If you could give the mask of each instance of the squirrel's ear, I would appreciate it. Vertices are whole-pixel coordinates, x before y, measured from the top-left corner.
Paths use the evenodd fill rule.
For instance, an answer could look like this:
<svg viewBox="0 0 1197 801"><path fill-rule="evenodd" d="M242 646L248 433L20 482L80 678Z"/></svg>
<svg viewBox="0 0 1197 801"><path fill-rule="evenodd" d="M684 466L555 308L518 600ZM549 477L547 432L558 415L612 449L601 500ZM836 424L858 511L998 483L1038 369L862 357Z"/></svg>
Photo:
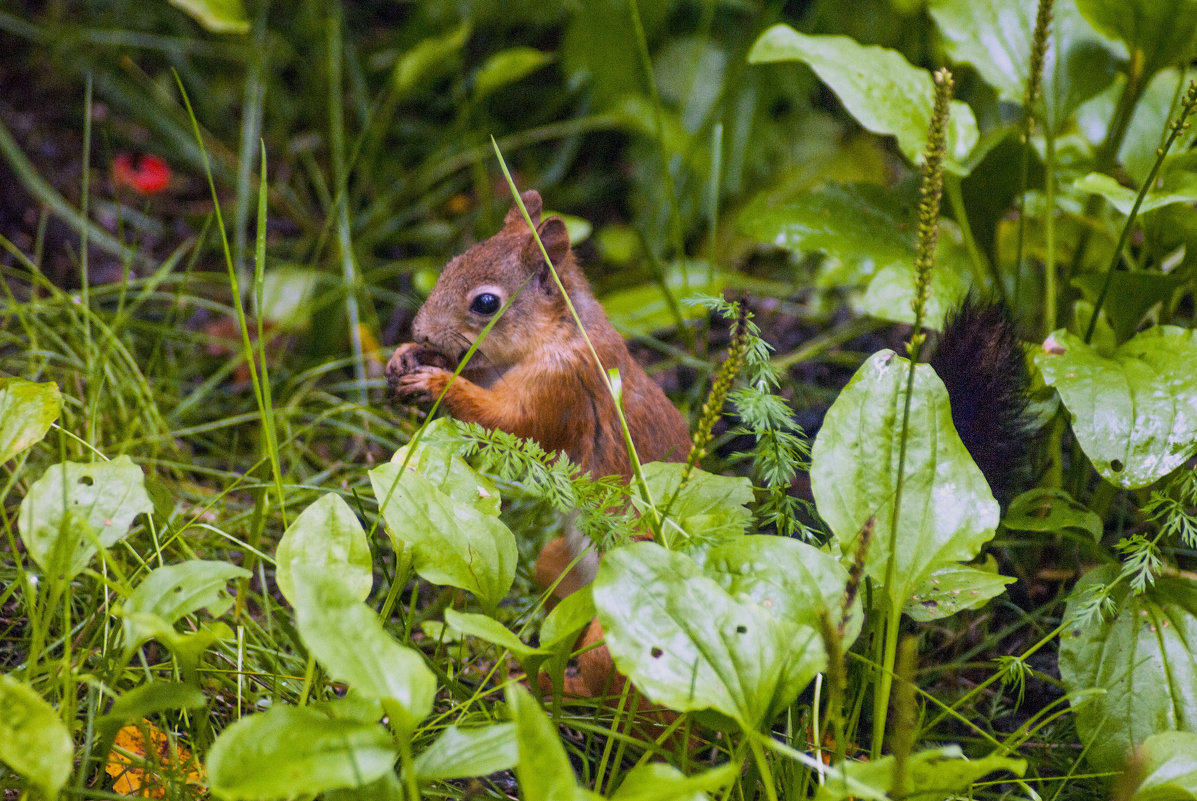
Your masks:
<svg viewBox="0 0 1197 801"><path fill-rule="evenodd" d="M539 226L543 207L542 200L537 190L526 190L520 196L534 225ZM518 205L513 203L504 220L504 227L514 224L524 226L523 216Z"/></svg>
<svg viewBox="0 0 1197 801"><path fill-rule="evenodd" d="M569 253L570 246L569 235L564 221L557 217L551 217L539 225L537 232L554 267L560 270ZM537 280L542 289L549 295L556 291L556 285L549 273L548 268L534 240L530 237L527 247L530 249L533 262L539 266Z"/></svg>

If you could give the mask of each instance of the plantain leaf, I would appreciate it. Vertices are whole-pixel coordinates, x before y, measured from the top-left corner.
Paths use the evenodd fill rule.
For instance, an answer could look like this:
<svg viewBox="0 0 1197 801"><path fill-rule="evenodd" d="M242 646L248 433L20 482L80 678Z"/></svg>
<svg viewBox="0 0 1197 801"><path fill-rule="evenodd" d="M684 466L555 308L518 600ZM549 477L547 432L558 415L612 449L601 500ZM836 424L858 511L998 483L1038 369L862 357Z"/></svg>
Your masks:
<svg viewBox="0 0 1197 801"><path fill-rule="evenodd" d="M926 580L914 588L914 593L905 601L903 612L914 621L923 622L945 618L964 610L978 608L1005 591L1006 586L1016 581L1016 579L998 574L995 563L991 556L982 567L954 564L941 567L932 572Z"/></svg>
<svg viewBox="0 0 1197 801"><path fill-rule="evenodd" d="M866 561L866 573L878 583L887 583L887 559L893 555L892 586L885 589L891 600L901 605L941 567L971 560L994 534L999 510L985 479L954 431L947 392L933 369L926 365L916 366L911 399L900 515L893 526L894 499L898 488L901 426L910 362L890 351L880 351L865 362L829 410L812 449L811 486L820 515L826 520L843 553L853 554L859 534L871 518L874 522L874 535Z"/></svg>
<svg viewBox="0 0 1197 801"><path fill-rule="evenodd" d="M764 32L754 44L749 54L749 63L766 63L780 61L800 61L806 63L837 95L847 111L865 128L875 133L895 136L900 150L912 163L920 162L928 134L934 99L934 86L930 73L912 65L897 51L875 46L862 46L852 39L841 36L807 36L784 24L776 24ZM978 140L978 130L972 110L962 102L952 101L945 168L960 173L959 164L965 160Z"/></svg>
<svg viewBox="0 0 1197 801"><path fill-rule="evenodd" d="M13 377L0 378L0 464L5 462L42 439L52 424L61 415L61 396L55 382L36 383Z"/></svg>
<svg viewBox="0 0 1197 801"><path fill-rule="evenodd" d="M237 578L247 578L252 574L246 569L221 561L190 560L186 562L157 568L144 579L122 605L122 618L126 653L131 653L144 642L164 634L174 633L173 625L184 616L205 608L214 618L226 612L233 601L227 591L227 582Z"/></svg>
<svg viewBox="0 0 1197 801"><path fill-rule="evenodd" d="M488 57L475 74L473 91L475 103L506 85L518 81L553 61L553 54L524 46L519 46L500 51Z"/></svg>
<svg viewBox="0 0 1197 801"><path fill-rule="evenodd" d="M1162 68L1190 61L1197 53L1197 0L1077 0L1076 5L1080 12L1098 31L1111 38L1120 40L1142 56L1142 70L1149 77Z"/></svg>
<svg viewBox="0 0 1197 801"><path fill-rule="evenodd" d="M73 762L73 744L69 730L52 707L32 688L9 675L0 675L0 760L38 786L47 798L55 798L70 776Z"/></svg>
<svg viewBox="0 0 1197 801"><path fill-rule="evenodd" d="M1049 488L1036 488L1020 495L1011 502L1002 522L1009 529L1025 531L1056 532L1066 528L1075 528L1090 534L1095 542L1101 539L1104 528L1100 516L1078 502L1064 490Z"/></svg>
<svg viewBox="0 0 1197 801"><path fill-rule="evenodd" d="M217 797L234 801L262 801L314 794L337 788L363 787L390 772L397 755L390 734L378 723L328 716L310 707L277 706L265 712L250 715L235 722L223 731L212 745L206 765L210 791Z"/></svg>
<svg viewBox="0 0 1197 801"><path fill-rule="evenodd" d="M1142 778L1131 797L1131 801L1192 801L1197 798L1197 733L1172 731L1155 734L1145 740L1139 750Z"/></svg>
<svg viewBox="0 0 1197 801"><path fill-rule="evenodd" d="M680 711L713 710L752 731L762 727L795 698L823 665L825 657L820 639L812 626L796 623L791 615L803 599L778 594L775 599L784 612L776 615L768 602L782 582L744 578L742 585L733 580L729 561L721 561L707 576L691 558L646 541L611 550L603 558L593 588L595 604L614 662L649 699ZM769 555L775 570L801 575L801 554L783 546L772 549L761 543L757 556ZM820 589L814 585L806 595L829 607ZM738 561L736 575L747 573L756 562ZM712 575L725 579L732 587L726 589ZM763 537L745 537L749 540L786 541ZM804 619L814 621L814 610Z"/></svg>
<svg viewBox="0 0 1197 801"><path fill-rule="evenodd" d="M138 515L150 512L153 507L144 485L144 476L140 468L125 455L109 461L88 463L65 462L51 466L30 488L20 507L18 521L22 537L31 556L43 570L62 579L71 579L88 565L99 547L108 548L126 536L133 521Z"/></svg>
<svg viewBox="0 0 1197 801"><path fill-rule="evenodd" d="M751 482L745 477L718 476L698 469L693 470L685 486L677 492L685 470L685 465L673 462L653 462L643 465L644 478L652 496L659 504L673 497L668 517L663 526L664 543L672 549L683 550L696 545L708 545L739 537L744 534L751 520L751 513L747 506L754 498Z"/></svg>
<svg viewBox="0 0 1197 801"><path fill-rule="evenodd" d="M216 33L247 33L251 26L241 0L170 0L171 4L188 14L207 30Z"/></svg>
<svg viewBox="0 0 1197 801"><path fill-rule="evenodd" d="M436 690L436 678L418 652L395 641L383 628L376 613L351 594L340 581L310 567L300 567L295 572L295 592L296 626L306 646L334 678L346 682L361 695L382 700L394 723L408 732L430 713Z"/></svg>
<svg viewBox="0 0 1197 801"><path fill-rule="evenodd" d="M910 754L906 768L907 784L900 796L913 801L937 801L965 794L973 783L994 772L1006 771L1022 777L1026 768L1025 761L997 755L966 759L958 746L951 745ZM891 754L872 761L850 761L830 770L825 783L818 788L814 801L841 801L852 797L874 801L885 801L890 798L895 772L895 759Z"/></svg>
<svg viewBox="0 0 1197 801"><path fill-rule="evenodd" d="M1197 451L1197 377L1189 366L1197 359L1197 344L1190 330L1161 325L1141 332L1106 357L1064 329L1051 334L1046 345L1033 357L1047 384L1056 388L1069 413L1073 431L1086 455L1103 478L1125 489L1144 487L1169 473Z"/></svg>
<svg viewBox="0 0 1197 801"><path fill-rule="evenodd" d="M371 483L382 507L382 514L396 549L410 551L413 568L421 577L436 584L452 586L473 592L487 609L494 609L513 583L517 555L514 534L496 517L479 511L476 505L448 495L439 489L427 478L411 469L402 470L398 464L388 463L370 470Z"/></svg>
<svg viewBox="0 0 1197 801"><path fill-rule="evenodd" d="M519 758L515 771L524 801L594 801L602 797L578 786L570 761L555 730L544 711L525 688L515 682L507 685L506 700L516 727Z"/></svg>
<svg viewBox="0 0 1197 801"><path fill-rule="evenodd" d="M466 778L485 775L514 767L520 758L515 724L507 722L472 728L460 728L450 724L435 741L414 760L415 771L421 781L427 781Z"/></svg>
<svg viewBox="0 0 1197 801"><path fill-rule="evenodd" d="M294 519L281 538L276 553L276 581L284 597L295 605L294 570L300 566L318 569L328 576L341 582L349 594L362 602L368 597L373 582L372 559L366 536L355 513L339 495L329 492L310 505Z"/></svg>
<svg viewBox="0 0 1197 801"><path fill-rule="evenodd" d="M1160 576L1143 594L1134 597L1124 583L1114 588L1111 598L1119 610L1115 618L1083 626L1077 624L1061 633L1059 661L1060 675L1070 695L1085 695L1088 701L1074 708L1076 725L1090 763L1099 770L1120 771L1134 750L1155 734L1170 730L1197 732L1197 656L1190 645L1197 640L1197 583L1182 577ZM1087 572L1078 583L1066 608L1065 620L1074 619L1078 608L1087 598L1089 588L1114 581L1120 569L1115 564ZM1103 691L1093 695L1084 691L1093 689Z"/></svg>

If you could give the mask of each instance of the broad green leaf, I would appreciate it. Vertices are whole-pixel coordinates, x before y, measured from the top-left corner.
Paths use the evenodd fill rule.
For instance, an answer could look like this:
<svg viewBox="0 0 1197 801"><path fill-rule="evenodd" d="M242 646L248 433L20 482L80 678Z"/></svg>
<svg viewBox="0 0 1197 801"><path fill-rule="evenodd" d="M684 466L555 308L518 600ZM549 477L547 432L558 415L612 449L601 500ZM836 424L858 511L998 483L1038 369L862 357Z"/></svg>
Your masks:
<svg viewBox="0 0 1197 801"><path fill-rule="evenodd" d="M524 687L516 683L507 685L506 701L516 727L519 759L515 769L522 797L526 801L591 801L602 797L578 786L570 761L566 754L559 737L544 711Z"/></svg>
<svg viewBox="0 0 1197 801"><path fill-rule="evenodd" d="M1131 797L1132 801L1194 801L1197 797L1197 733L1173 731L1151 735L1139 748L1141 780Z"/></svg>
<svg viewBox="0 0 1197 801"><path fill-rule="evenodd" d="M680 711L713 710L737 722L744 729L757 730L795 699L826 661L816 630L775 614L762 602L728 592L685 554L669 551L651 542L641 542L609 551L601 562L593 588L594 600L610 652L618 666L649 699ZM767 583L752 586L754 592L767 592Z"/></svg>
<svg viewBox="0 0 1197 801"><path fill-rule="evenodd" d="M0 378L0 465L42 439L61 412L61 397L57 386L54 382L36 383L13 377Z"/></svg>
<svg viewBox="0 0 1197 801"><path fill-rule="evenodd" d="M391 78L398 97L402 98L408 95L428 78L446 71L453 63L454 58L462 48L472 32L472 27L468 20L451 31L439 37L429 37L420 41L400 57L393 70Z"/></svg>
<svg viewBox="0 0 1197 801"><path fill-rule="evenodd" d="M1080 11L1098 31L1109 37L1120 40L1143 57L1143 72L1150 77L1161 68L1187 62L1197 55L1197 0L1077 0L1076 5Z"/></svg>
<svg viewBox="0 0 1197 801"><path fill-rule="evenodd" d="M998 521L998 508L985 479L955 432L946 389L929 365L916 366L910 408L900 517L893 526L893 505L899 482L898 468L902 419L910 362L890 351L880 351L866 361L830 408L812 449L811 486L820 515L826 520L843 554L853 554L860 531L872 517L875 533L867 556L866 573L878 583L887 583L887 559L893 553L893 586L885 588L889 598L901 604L940 567L971 560L992 536Z"/></svg>
<svg viewBox="0 0 1197 801"><path fill-rule="evenodd" d="M673 550L684 550L699 545L711 545L743 535L751 521L751 513L747 506L754 498L751 482L745 477L725 477L694 469L686 485L677 492L686 466L675 462L654 462L643 465L644 477L652 497L662 512L668 499L674 498L668 509L669 516L662 528L666 546Z"/></svg>
<svg viewBox="0 0 1197 801"><path fill-rule="evenodd" d="M22 537L30 554L43 570L62 579L71 579L88 565L99 547L108 548L126 536L135 517L152 510L152 503L145 489L143 471L125 455L109 461L88 463L65 462L51 466L30 488L20 507L18 521Z"/></svg>
<svg viewBox="0 0 1197 801"><path fill-rule="evenodd" d="M456 427L450 418L440 418L428 425L422 438L416 446L406 445L397 450L390 460L393 464L401 465L406 463L407 467L428 479L436 488L456 501L472 506L485 515L498 518L501 508L501 494L492 481L479 473L463 459L456 455Z"/></svg>
<svg viewBox="0 0 1197 801"><path fill-rule="evenodd" d="M1172 471L1197 451L1197 374L1190 368L1197 356L1197 344L1190 330L1161 325L1142 332L1116 349L1108 358L1064 329L1052 333L1046 346L1033 357L1047 384L1056 388L1069 415L1073 431L1086 455L1104 479L1126 489L1144 487Z"/></svg>
<svg viewBox="0 0 1197 801"><path fill-rule="evenodd" d="M1197 656L1191 644L1197 641L1197 583L1181 577L1161 576L1140 596L1132 596L1124 582L1114 589L1112 597L1119 610L1115 618L1066 629L1061 635L1059 667L1062 680L1070 695L1092 689L1102 690L1074 710L1077 729L1091 764L1099 770L1121 770L1135 748L1155 734L1173 729L1197 733ZM1118 576L1118 566L1110 565L1086 573L1076 586L1065 612L1065 620L1075 619L1077 609L1093 585L1110 583Z"/></svg>
<svg viewBox="0 0 1197 801"><path fill-rule="evenodd" d="M398 775L392 771L388 771L378 779L363 786L330 790L323 794L324 801L406 801L406 795L404 787Z"/></svg>
<svg viewBox="0 0 1197 801"><path fill-rule="evenodd" d="M688 777L672 765L657 762L638 765L628 772L617 790L611 797L615 801L703 801L709 798L707 791L715 792L731 784L740 776L735 764L726 764Z"/></svg>
<svg viewBox="0 0 1197 801"><path fill-rule="evenodd" d="M1002 521L1008 529L1027 531L1056 532L1066 528L1075 528L1090 534L1095 542L1101 539L1104 529L1100 516L1078 502L1064 490L1049 488L1037 488L1021 494L1011 502Z"/></svg>
<svg viewBox="0 0 1197 801"><path fill-rule="evenodd" d="M828 610L835 625L841 624L843 595L848 581L848 571L834 556L798 540L784 537L755 535L737 538L714 547L705 556L703 571L735 598L760 604L774 617L787 619L798 625L813 625L823 610ZM845 649L859 633L863 620L858 597L845 624Z"/></svg>
<svg viewBox="0 0 1197 801"><path fill-rule="evenodd" d="M869 183L847 184L831 183L780 203L771 201L765 193L757 196L737 218L737 229L755 240L802 253L821 252L841 263L842 267L834 272L834 281L823 283L834 287L869 284L864 306L870 314L899 322L914 322L911 306L914 284L913 267L916 249L915 198ZM937 248L928 307L927 325L939 327L948 309L957 306L969 286L971 272L957 228L945 222Z"/></svg>
<svg viewBox="0 0 1197 801"><path fill-rule="evenodd" d="M1003 100L1022 104L1025 95L1037 6L1036 0L932 0L929 10L944 38L946 49L954 62L972 64L986 82L996 89ZM1056 131L1078 104L1108 86L1115 76L1114 57L1102 39L1069 2L1054 5L1050 43L1044 57L1043 88L1051 128Z"/></svg>
<svg viewBox="0 0 1197 801"><path fill-rule="evenodd" d="M188 14L207 30L216 33L247 33L250 28L250 23L243 6L241 0L170 0L171 4Z"/></svg>
<svg viewBox="0 0 1197 801"><path fill-rule="evenodd" d="M207 698L197 686L180 682L152 681L124 693L115 700L108 712L97 720L98 729L110 738L129 720L139 720L164 711L182 709L197 709L207 705Z"/></svg>
<svg viewBox="0 0 1197 801"><path fill-rule="evenodd" d="M494 644L510 652L521 662L530 657L542 656L548 653L540 648L526 644L501 623L486 615L458 612L452 609L445 609L445 623L468 636L473 636Z"/></svg>
<svg viewBox="0 0 1197 801"><path fill-rule="evenodd" d="M994 563L991 557L983 568L965 565L947 565L932 572L929 578L915 588L912 596L905 601L903 612L913 620L923 622L945 618L967 609L979 608L993 598L1003 593L1007 585L1013 583L1017 579L998 574Z"/></svg>
<svg viewBox="0 0 1197 801"><path fill-rule="evenodd" d="M737 227L744 234L760 242L803 253L822 252L851 266L862 284L884 267L913 260L916 241L913 225L916 198L890 191L879 185L867 183L845 184L830 183L782 203L774 202L765 194L758 195L737 217Z"/></svg>
<svg viewBox="0 0 1197 801"><path fill-rule="evenodd" d="M276 581L284 597L294 605L293 571L299 566L318 569L327 576L342 583L347 592L357 600L365 601L373 584L372 559L366 536L356 515L342 497L330 492L320 497L291 522L279 543L276 554Z"/></svg>
<svg viewBox="0 0 1197 801"><path fill-rule="evenodd" d="M435 741L414 760L415 771L421 781L441 780L481 776L514 767L519 759L516 725L512 723L496 723L487 726L468 728L461 728L451 725L442 732Z"/></svg>
<svg viewBox="0 0 1197 801"><path fill-rule="evenodd" d="M559 643L567 641L571 642L582 629L586 627L595 615L595 609L590 586L588 585L562 599L546 618L541 627L540 640L541 648L551 648Z"/></svg>
<svg viewBox="0 0 1197 801"><path fill-rule="evenodd" d="M346 682L361 695L382 700L393 721L408 732L430 713L436 690L436 678L418 652L395 641L384 629L375 612L347 591L341 583L308 566L295 570L295 593L296 627L305 645L334 678Z"/></svg>
<svg viewBox="0 0 1197 801"><path fill-rule="evenodd" d="M940 221L940 229L924 314L924 322L927 327L939 329L948 313L960 306L970 289L972 272L968 262L967 252L961 242L959 230L949 221ZM875 317L900 323L913 324L915 320L914 308L916 280L913 249L908 258L882 268L870 281L861 305L862 310Z"/></svg>
<svg viewBox="0 0 1197 801"><path fill-rule="evenodd" d="M907 765L907 788L901 797L913 801L938 801L964 794L974 782L994 772L1006 771L1022 777L1026 768L1026 761L995 755L966 760L959 746L951 745L910 754ZM831 769L825 783L818 788L814 801L840 801L851 797L881 801L889 799L894 777L895 760L891 754L875 760L846 762L842 767Z"/></svg>
<svg viewBox="0 0 1197 801"><path fill-rule="evenodd" d="M73 744L69 730L52 707L32 688L9 675L0 675L0 760L39 788L47 798L55 798L70 776L73 764Z"/></svg>
<svg viewBox="0 0 1197 801"><path fill-rule="evenodd" d="M806 63L837 95L847 111L865 128L875 133L895 136L900 150L912 162L920 162L928 134L934 99L934 87L930 73L912 65L897 51L875 46L862 46L852 39L841 36L807 36L784 24L776 24L764 32L756 41L749 54L750 64L797 60ZM971 109L963 102L953 101L951 105L946 169L953 170L950 161L963 162L978 140L977 125Z"/></svg>
<svg viewBox="0 0 1197 801"><path fill-rule="evenodd" d="M1190 69L1183 75L1177 68L1161 69L1151 80L1135 107L1118 153L1118 159L1137 186L1145 181L1158 156L1157 152L1169 130L1167 126L1178 110L1174 105L1178 98L1178 91L1183 92L1189 82L1197 77L1197 71ZM1190 126L1180 134L1170 151L1172 158L1181 157L1191 149L1195 134ZM1191 172L1179 176L1169 176L1167 160L1160 174L1165 190L1178 178L1191 179Z"/></svg>
<svg viewBox="0 0 1197 801"><path fill-rule="evenodd" d="M517 555L514 534L495 517L481 512L475 506L448 496L422 475L412 470L401 470L399 464L389 463L370 470L371 482L382 509L388 532L397 548L411 552L414 570L423 578L435 584L452 586L473 592L487 609L494 609L513 582Z"/></svg>
<svg viewBox="0 0 1197 801"><path fill-rule="evenodd" d="M226 587L228 581L251 576L248 570L225 562L215 561L192 560L183 563L165 566L155 569L143 580L122 605L122 614L126 653L130 653L143 643L161 633L164 624L169 628L185 615L204 609L215 618L221 615L233 604Z"/></svg>
<svg viewBox="0 0 1197 801"><path fill-rule="evenodd" d="M1123 215L1129 215L1139 191L1122 186L1113 178L1107 175L1096 173L1090 173L1075 182L1074 186L1077 190L1100 195L1105 198ZM1154 190L1148 192L1139 208L1139 213L1146 213L1170 204L1179 203L1190 204L1197 201L1197 176L1190 173L1180 173L1175 183L1169 189L1161 191Z"/></svg>
<svg viewBox="0 0 1197 801"><path fill-rule="evenodd" d="M1036 3L1016 0L930 0L929 10L943 36L946 49L954 62L971 64L988 84L998 90L1001 97L1009 102L1021 102L1025 93L1028 73L1036 9Z"/></svg>
<svg viewBox="0 0 1197 801"><path fill-rule="evenodd" d="M212 745L206 765L210 790L216 797L233 801L261 801L311 795L336 788L362 787L390 772L397 755L391 736L382 725L345 718L331 718L309 707L277 706L267 711L242 718L223 731Z"/></svg>
<svg viewBox="0 0 1197 801"><path fill-rule="evenodd" d="M553 54L524 46L519 46L500 51L491 55L475 73L473 91L475 103L504 86L518 81L554 60Z"/></svg>

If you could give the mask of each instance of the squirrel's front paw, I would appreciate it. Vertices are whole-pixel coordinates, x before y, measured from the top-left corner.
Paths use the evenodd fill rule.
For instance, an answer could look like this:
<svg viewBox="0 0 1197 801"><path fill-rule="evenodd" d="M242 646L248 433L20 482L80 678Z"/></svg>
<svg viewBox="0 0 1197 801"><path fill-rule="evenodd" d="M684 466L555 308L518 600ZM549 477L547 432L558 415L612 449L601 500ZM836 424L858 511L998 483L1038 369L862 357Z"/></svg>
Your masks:
<svg viewBox="0 0 1197 801"><path fill-rule="evenodd" d="M442 394L452 375L449 371L438 367L420 365L400 375L389 375L390 384L396 395L405 401L423 403L434 401Z"/></svg>

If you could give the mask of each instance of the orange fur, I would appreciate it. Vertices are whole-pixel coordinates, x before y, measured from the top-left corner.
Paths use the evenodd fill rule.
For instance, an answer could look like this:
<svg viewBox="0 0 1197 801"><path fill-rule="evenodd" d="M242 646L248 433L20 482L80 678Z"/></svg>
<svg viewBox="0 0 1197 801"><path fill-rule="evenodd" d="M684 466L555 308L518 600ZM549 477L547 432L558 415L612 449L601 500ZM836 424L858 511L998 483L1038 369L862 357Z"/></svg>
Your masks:
<svg viewBox="0 0 1197 801"><path fill-rule="evenodd" d="M631 476L631 464L614 402L606 384L606 369L619 369L625 420L641 461L682 461L689 452L690 439L686 421L634 359L595 298L573 255L564 223L556 217L540 222L542 204L539 194L532 190L520 196L602 365L600 370L517 206L513 206L498 233L449 262L413 323L414 342L399 346L387 365L388 380L399 398L429 402L444 394L443 403L456 418L537 440L547 451L562 451L594 476L612 475ZM566 694L594 698L619 691L625 679L616 671L606 647L598 644L578 656L578 677L567 677ZM562 537L547 544L537 561L535 575L542 586L550 586L579 556L575 544ZM474 307L488 294L509 305L456 381L447 367L457 364L493 315ZM562 598L586 583L582 571L574 570L559 583L554 594ZM595 619L582 637L584 647L602 641L601 625Z"/></svg>

